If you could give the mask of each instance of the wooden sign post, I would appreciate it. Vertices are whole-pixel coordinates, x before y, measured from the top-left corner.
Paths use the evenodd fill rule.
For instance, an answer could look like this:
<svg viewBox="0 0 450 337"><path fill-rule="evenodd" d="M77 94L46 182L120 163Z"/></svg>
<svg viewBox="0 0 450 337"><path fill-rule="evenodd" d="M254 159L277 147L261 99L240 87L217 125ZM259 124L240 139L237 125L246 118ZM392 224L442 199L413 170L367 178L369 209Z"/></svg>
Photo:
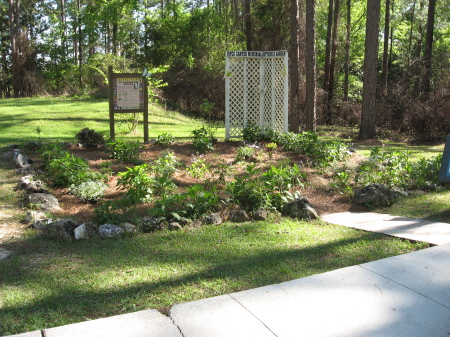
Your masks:
<svg viewBox="0 0 450 337"><path fill-rule="evenodd" d="M109 105L110 127L110 138L115 140L115 132L114 113L132 113L143 112L144 116L143 120L144 126L144 142L147 142L149 137L148 130L148 95L147 80L140 73L114 73L111 65L108 69L109 93Z"/></svg>

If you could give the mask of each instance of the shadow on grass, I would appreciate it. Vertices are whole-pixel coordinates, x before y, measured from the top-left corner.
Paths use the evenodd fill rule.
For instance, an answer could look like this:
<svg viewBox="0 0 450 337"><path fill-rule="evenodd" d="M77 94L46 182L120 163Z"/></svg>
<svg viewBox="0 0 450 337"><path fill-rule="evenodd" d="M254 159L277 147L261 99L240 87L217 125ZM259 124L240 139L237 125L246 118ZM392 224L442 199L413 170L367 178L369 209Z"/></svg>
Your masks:
<svg viewBox="0 0 450 337"><path fill-rule="evenodd" d="M350 254L346 253L346 247L359 244L363 241L386 241L386 236L360 231L353 237L326 242L307 247L297 246L286 247L275 244L270 247L249 248L242 240L242 236L257 235L257 227L251 224L228 228L212 242L206 242L208 234L192 235L188 233L168 234L149 240L140 236L115 240L95 240L88 242L69 242L48 241L35 236L22 243L16 257L8 262L9 266L2 266L1 286L13 287L18 285L43 284L55 282L54 277L47 269L52 267L52 259L63 257L74 263L64 280L58 280L56 289L50 290L42 297L17 306L5 307L0 310L0 317L13 317L22 324L32 316L38 316L45 326L34 326L35 329L71 323L91 318L103 317L143 309L155 302L158 308L166 308L175 304L177 297L187 301L269 285L391 256L384 246L375 244L368 249L356 249ZM128 286L112 286L107 289L93 289L92 283L98 274L119 271L125 275L129 269L168 267L164 276L147 275L147 278L158 279L151 281L143 280ZM198 290L203 282L216 282L221 279L220 290L207 291L204 295L188 295ZM33 260L33 256L42 260L48 259L43 269L39 266L23 266L23 259ZM173 266L183 269L184 264L189 271L180 275L170 271ZM83 274L80 269L96 266ZM82 276L70 277L71 272ZM65 319L60 321L62 311ZM46 319L49 317L58 317L58 319ZM17 250L17 245L10 248ZM175 299L170 300L171 293ZM144 300L149 297L157 299Z"/></svg>

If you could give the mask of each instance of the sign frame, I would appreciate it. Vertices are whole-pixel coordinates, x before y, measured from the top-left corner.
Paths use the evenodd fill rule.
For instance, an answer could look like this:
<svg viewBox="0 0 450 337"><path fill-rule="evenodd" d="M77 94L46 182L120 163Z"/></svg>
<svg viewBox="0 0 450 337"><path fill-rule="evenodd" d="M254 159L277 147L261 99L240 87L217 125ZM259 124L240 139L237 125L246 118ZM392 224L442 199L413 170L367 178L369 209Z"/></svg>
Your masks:
<svg viewBox="0 0 450 337"><path fill-rule="evenodd" d="M114 73L112 66L108 66L108 80L109 108L110 130L110 138L115 140L115 124L114 115L117 113L136 113L143 112L144 134L144 142L148 142L149 138L148 125L148 87L147 80L140 73ZM138 91L139 103L139 108L134 107L129 108L125 106L122 107L118 106L118 97L122 94L127 95L124 88L118 87L119 79L128 79L135 84L129 91L135 99L136 93L132 91ZM136 81L131 81L132 79L136 79Z"/></svg>

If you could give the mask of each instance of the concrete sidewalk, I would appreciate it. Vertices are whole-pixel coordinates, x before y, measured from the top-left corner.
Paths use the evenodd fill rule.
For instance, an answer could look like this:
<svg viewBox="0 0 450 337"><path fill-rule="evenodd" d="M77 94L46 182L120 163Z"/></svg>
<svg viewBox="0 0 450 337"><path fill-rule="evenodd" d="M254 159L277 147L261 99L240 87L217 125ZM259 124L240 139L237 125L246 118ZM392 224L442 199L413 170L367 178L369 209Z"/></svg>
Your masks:
<svg viewBox="0 0 450 337"><path fill-rule="evenodd" d="M219 337L280 336L393 336L400 337L450 336L450 244L443 245L393 257L278 284L192 302L175 305L167 317L154 310L148 310L17 335L29 337L69 337L73 336L96 337L142 337L146 336L163 337Z"/></svg>

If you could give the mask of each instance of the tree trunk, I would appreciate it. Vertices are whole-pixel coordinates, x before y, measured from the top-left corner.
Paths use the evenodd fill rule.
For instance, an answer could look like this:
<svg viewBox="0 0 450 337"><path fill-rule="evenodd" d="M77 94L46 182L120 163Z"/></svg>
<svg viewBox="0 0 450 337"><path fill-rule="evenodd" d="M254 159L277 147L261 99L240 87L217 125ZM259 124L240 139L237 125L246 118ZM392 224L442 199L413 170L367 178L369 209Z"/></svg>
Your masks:
<svg viewBox="0 0 450 337"><path fill-rule="evenodd" d="M334 4L333 0L329 0L328 17L327 26L326 43L325 60L324 69L324 73L323 86L324 90L328 92L329 76L329 71L331 48L331 42L333 19L333 4Z"/></svg>
<svg viewBox="0 0 450 337"><path fill-rule="evenodd" d="M429 93L431 89L431 85L432 51L433 42L434 28L435 14L436 0L429 0L428 12L427 21L427 27L426 36L425 49L423 58L424 68L424 72L422 84L423 90L425 94Z"/></svg>
<svg viewBox="0 0 450 337"><path fill-rule="evenodd" d="M14 97L20 97L23 91L21 78L23 77L21 64L20 59L19 41L20 33L20 0L9 0L10 31L11 46L12 76L12 84L14 95Z"/></svg>
<svg viewBox="0 0 450 337"><path fill-rule="evenodd" d="M381 76L382 82L383 91L387 89L388 73L388 67L389 45L390 23L390 0L386 0L385 7L385 14L384 37L383 51L382 74Z"/></svg>
<svg viewBox="0 0 450 337"><path fill-rule="evenodd" d="M348 102L349 96L349 76L350 60L351 26L351 0L347 0L347 15L346 20L347 18L346 27L346 33L345 54L344 77L344 100Z"/></svg>
<svg viewBox="0 0 450 337"><path fill-rule="evenodd" d="M315 0L306 0L306 67L306 100L305 104L306 130L309 131L316 132L316 60L315 37Z"/></svg>
<svg viewBox="0 0 450 337"><path fill-rule="evenodd" d="M298 134L300 123L300 89L299 60L299 21L298 0L290 0L290 41L289 74L289 90L290 94L289 105L289 130Z"/></svg>
<svg viewBox="0 0 450 337"><path fill-rule="evenodd" d="M329 70L328 86L327 107L327 120L328 124L332 124L332 104L334 92L334 80L335 70L336 58L338 35L338 28L340 17L339 12L340 14L340 0L335 0L334 8L333 21L332 43L330 59Z"/></svg>
<svg viewBox="0 0 450 337"><path fill-rule="evenodd" d="M378 41L379 24L380 14L380 0L368 0L367 9L366 36L365 47L363 93L361 121L359 138L368 139L373 139L376 135L376 100L377 78Z"/></svg>

